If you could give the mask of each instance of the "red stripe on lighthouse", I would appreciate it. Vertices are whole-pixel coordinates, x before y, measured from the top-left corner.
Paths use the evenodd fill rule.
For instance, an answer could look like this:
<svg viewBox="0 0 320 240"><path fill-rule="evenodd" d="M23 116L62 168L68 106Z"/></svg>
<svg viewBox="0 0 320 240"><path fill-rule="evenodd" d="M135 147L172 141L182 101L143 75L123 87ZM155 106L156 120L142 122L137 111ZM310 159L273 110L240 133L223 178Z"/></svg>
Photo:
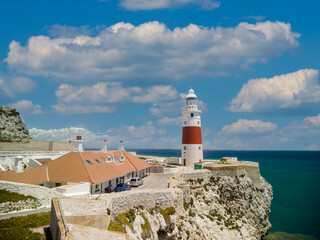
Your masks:
<svg viewBox="0 0 320 240"><path fill-rule="evenodd" d="M183 127L182 138L182 144L202 144L201 129L201 127L197 127L194 126L190 127Z"/></svg>

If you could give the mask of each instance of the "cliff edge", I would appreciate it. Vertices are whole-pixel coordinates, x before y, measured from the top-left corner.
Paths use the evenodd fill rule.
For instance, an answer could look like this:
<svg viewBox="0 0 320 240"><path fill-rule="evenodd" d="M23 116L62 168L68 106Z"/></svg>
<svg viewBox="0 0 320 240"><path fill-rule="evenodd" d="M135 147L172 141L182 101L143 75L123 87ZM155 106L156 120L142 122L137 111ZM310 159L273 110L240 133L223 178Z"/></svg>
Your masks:
<svg viewBox="0 0 320 240"><path fill-rule="evenodd" d="M20 114L16 109L8 107L0 107L0 142L28 142L31 138L28 129L23 120Z"/></svg>
<svg viewBox="0 0 320 240"><path fill-rule="evenodd" d="M246 239L251 240L257 240L264 236L271 227L269 220L270 207L273 195L271 185L266 182L264 178L260 178L259 188L246 173L242 175L233 177L228 176L212 177L207 181L201 178L194 180L189 180L190 186L190 196L188 200L184 197L184 206L182 210L171 211L172 215L168 216L164 214L165 211L155 207L152 211L139 209L135 211L136 217L130 228L127 224L125 228L127 233L134 239L195 239L200 240L204 239L221 240ZM149 226L147 229L142 226Z"/></svg>

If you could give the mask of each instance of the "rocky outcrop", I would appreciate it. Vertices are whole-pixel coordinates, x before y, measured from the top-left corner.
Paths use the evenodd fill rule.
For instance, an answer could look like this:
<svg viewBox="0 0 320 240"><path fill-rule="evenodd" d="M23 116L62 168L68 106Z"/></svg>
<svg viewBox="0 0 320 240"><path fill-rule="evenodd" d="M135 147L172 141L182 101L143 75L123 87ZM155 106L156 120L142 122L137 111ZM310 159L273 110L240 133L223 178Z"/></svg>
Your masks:
<svg viewBox="0 0 320 240"><path fill-rule="evenodd" d="M13 141L22 142L26 142L30 140L31 138L29 134L29 132L20 114L16 109L8 107L0 107L0 142L15 142Z"/></svg>
<svg viewBox="0 0 320 240"><path fill-rule="evenodd" d="M253 183L249 176L245 174L244 175L233 177L227 176L211 177L209 181L205 181L200 178L196 180L190 180L190 196L188 202L184 201L184 209L174 210L162 209L159 207L148 209L142 207L134 209L134 219L131 214L123 214L114 220L116 224L124 226L124 231L128 233L132 239L215 239L223 240L226 239L260 239L272 225L268 221L272 197L272 187L261 176L259 187ZM123 222L116 222L121 218ZM124 221L126 215L130 216Z"/></svg>

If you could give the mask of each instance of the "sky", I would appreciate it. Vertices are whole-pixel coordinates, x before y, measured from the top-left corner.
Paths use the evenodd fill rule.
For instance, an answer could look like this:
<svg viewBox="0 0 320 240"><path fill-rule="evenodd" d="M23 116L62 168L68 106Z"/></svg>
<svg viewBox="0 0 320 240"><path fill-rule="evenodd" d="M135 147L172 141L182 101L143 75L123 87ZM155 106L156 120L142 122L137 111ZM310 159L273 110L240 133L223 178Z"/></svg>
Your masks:
<svg viewBox="0 0 320 240"><path fill-rule="evenodd" d="M320 34L319 1L284 1L178 0L130 0L24 1L0 1L0 105L13 107L19 110L33 138L38 140L65 141L73 140L76 135L83 135L85 148L99 148L102 141L107 138L110 148L117 148L120 140L124 140L126 148L179 149L181 145L182 123L182 112L186 94L190 88L194 89L202 115L202 134L204 149L215 150L320 150L320 85L319 81L320 55Z"/></svg>

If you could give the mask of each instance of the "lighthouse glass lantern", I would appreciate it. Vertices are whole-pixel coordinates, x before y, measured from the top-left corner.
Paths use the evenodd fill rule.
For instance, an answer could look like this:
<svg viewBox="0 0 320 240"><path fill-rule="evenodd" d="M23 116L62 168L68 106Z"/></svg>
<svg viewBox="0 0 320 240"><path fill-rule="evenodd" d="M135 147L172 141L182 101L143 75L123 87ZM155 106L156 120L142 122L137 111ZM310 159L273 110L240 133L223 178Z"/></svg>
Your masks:
<svg viewBox="0 0 320 240"><path fill-rule="evenodd" d="M189 167L194 168L194 164L197 162L202 162L203 160L202 138L201 135L201 112L198 108L197 103L197 97L194 93L194 89L190 89L186 98L186 105L183 112L183 118L182 141L182 146L181 153L182 165Z"/></svg>

